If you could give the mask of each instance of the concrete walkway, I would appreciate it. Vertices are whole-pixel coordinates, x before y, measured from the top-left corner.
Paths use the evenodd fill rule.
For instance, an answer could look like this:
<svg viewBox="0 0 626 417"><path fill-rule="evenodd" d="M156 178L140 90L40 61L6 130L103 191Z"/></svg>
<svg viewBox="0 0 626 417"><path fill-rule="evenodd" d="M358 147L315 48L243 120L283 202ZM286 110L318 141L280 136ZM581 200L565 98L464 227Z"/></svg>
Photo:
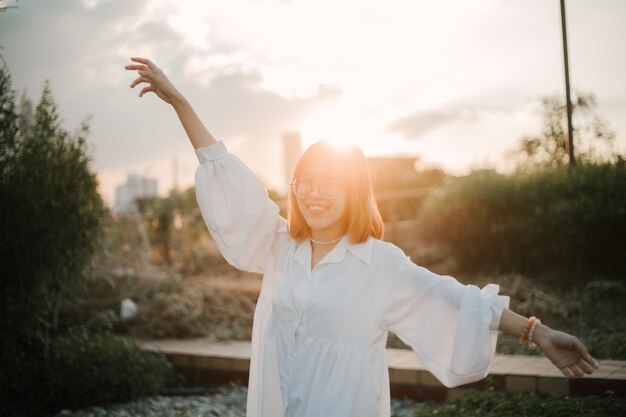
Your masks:
<svg viewBox="0 0 626 417"><path fill-rule="evenodd" d="M407 397L417 399L441 401L461 397L467 389L491 389L515 391L528 391L551 392L570 395L600 395L609 390L614 392L617 397L626 398L626 361L606 360L599 360L600 368L582 378L570 379L566 377L544 356L503 355L496 353L489 375L483 380L451 389L444 386L428 371L422 365L413 351L388 348L387 352L390 381L391 395L395 397ZM182 340L170 339L168 340L138 340L139 344L144 350L159 351L165 353L178 372L193 382L231 382L247 384L251 348L250 342L240 341L211 342L203 339L188 339Z"/></svg>

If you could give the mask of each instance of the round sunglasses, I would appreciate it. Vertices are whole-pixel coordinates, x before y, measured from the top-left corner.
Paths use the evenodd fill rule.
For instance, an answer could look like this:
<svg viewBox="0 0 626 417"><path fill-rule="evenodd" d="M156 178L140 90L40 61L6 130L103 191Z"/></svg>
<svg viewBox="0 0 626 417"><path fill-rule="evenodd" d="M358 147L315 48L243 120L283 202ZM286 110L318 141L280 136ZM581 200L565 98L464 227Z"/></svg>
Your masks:
<svg viewBox="0 0 626 417"><path fill-rule="evenodd" d="M316 184L319 194L325 199L333 199L337 197L342 186L339 182L332 180L313 181L309 179L297 178L290 183L290 185L293 192L298 198L304 198L311 194Z"/></svg>

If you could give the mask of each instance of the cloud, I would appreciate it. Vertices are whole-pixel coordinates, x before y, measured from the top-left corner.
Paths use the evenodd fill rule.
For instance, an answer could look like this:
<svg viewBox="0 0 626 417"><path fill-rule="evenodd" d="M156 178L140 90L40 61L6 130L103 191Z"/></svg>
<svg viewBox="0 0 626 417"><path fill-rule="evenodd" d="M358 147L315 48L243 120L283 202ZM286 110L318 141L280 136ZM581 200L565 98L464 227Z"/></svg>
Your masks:
<svg viewBox="0 0 626 417"><path fill-rule="evenodd" d="M138 89L127 88L134 76L122 69L131 55L148 56L156 62L192 103L215 137L222 139L257 172L268 178L280 178L280 134L287 129L297 129L308 123L311 132L363 138L377 151L397 142L397 151L422 152L425 157L461 166L484 149L504 146L504 142L534 128L535 118L527 107L530 101L563 88L558 4L538 0L511 4L491 0L423 2L392 0L384 4L373 0L226 1L156 0L77 0L49 1L19 0L18 8L0 14L1 51L13 75L14 88L25 89L36 100L46 79L50 79L61 112L71 130L88 114L93 113L91 141L95 146L94 161L98 170L118 170L166 160L175 154L194 155L173 110L152 95L137 99ZM571 24L571 65L576 85L598 93L599 101L620 133L626 130L623 119L623 55L618 54L624 38L618 10L625 7L596 2L570 5L568 12Z"/></svg>
<svg viewBox="0 0 626 417"><path fill-rule="evenodd" d="M419 111L404 116L392 121L386 128L386 132L393 133L400 133L407 139L420 139L430 132L443 127L461 122L470 123L477 121L481 116L481 112L475 109L469 108L458 109L452 108L446 108L442 109L434 109Z"/></svg>
<svg viewBox="0 0 626 417"><path fill-rule="evenodd" d="M463 97L458 97L455 101L438 107L406 112L403 116L394 118L385 126L385 132L401 134L405 138L411 140L422 139L435 131L461 126L465 128L469 128L498 119L511 119L536 112L538 96L517 94L509 88L496 91L484 91L480 93Z"/></svg>

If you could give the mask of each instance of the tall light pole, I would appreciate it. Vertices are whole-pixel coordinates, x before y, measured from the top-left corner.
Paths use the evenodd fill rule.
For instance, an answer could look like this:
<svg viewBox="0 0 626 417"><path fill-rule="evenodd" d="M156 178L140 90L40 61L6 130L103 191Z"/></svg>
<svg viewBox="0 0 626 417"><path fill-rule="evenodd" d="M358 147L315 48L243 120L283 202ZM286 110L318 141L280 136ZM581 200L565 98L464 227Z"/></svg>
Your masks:
<svg viewBox="0 0 626 417"><path fill-rule="evenodd" d="M567 42L566 25L565 4L565 0L560 0L561 21L562 27L563 48L564 58L565 79L566 95L567 126L568 124L567 133L567 145L569 157L569 165L570 169L574 168L576 164L574 153L574 148L573 137L574 135L572 121L572 105L570 97L569 67L568 60L568 53Z"/></svg>

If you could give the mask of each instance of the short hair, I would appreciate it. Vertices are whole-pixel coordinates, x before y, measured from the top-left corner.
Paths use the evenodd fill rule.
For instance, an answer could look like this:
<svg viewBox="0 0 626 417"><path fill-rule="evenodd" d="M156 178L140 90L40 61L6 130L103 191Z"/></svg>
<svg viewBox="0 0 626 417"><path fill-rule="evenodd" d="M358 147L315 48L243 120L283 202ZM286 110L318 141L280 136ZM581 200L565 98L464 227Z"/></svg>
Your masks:
<svg viewBox="0 0 626 417"><path fill-rule="evenodd" d="M383 239L384 226L374 195L372 185L372 174L367 160L360 148L355 145L344 147L337 147L326 141L319 141L310 146L299 159L293 173L292 180L301 176L313 166L326 172L338 172L342 183L346 185L347 195L347 202L344 220L347 225L347 232L352 243L360 243L366 241L370 235L378 239ZM298 206L296 197L290 186L288 194L288 207L287 218L290 234L294 239L301 241L311 236L311 230Z"/></svg>

